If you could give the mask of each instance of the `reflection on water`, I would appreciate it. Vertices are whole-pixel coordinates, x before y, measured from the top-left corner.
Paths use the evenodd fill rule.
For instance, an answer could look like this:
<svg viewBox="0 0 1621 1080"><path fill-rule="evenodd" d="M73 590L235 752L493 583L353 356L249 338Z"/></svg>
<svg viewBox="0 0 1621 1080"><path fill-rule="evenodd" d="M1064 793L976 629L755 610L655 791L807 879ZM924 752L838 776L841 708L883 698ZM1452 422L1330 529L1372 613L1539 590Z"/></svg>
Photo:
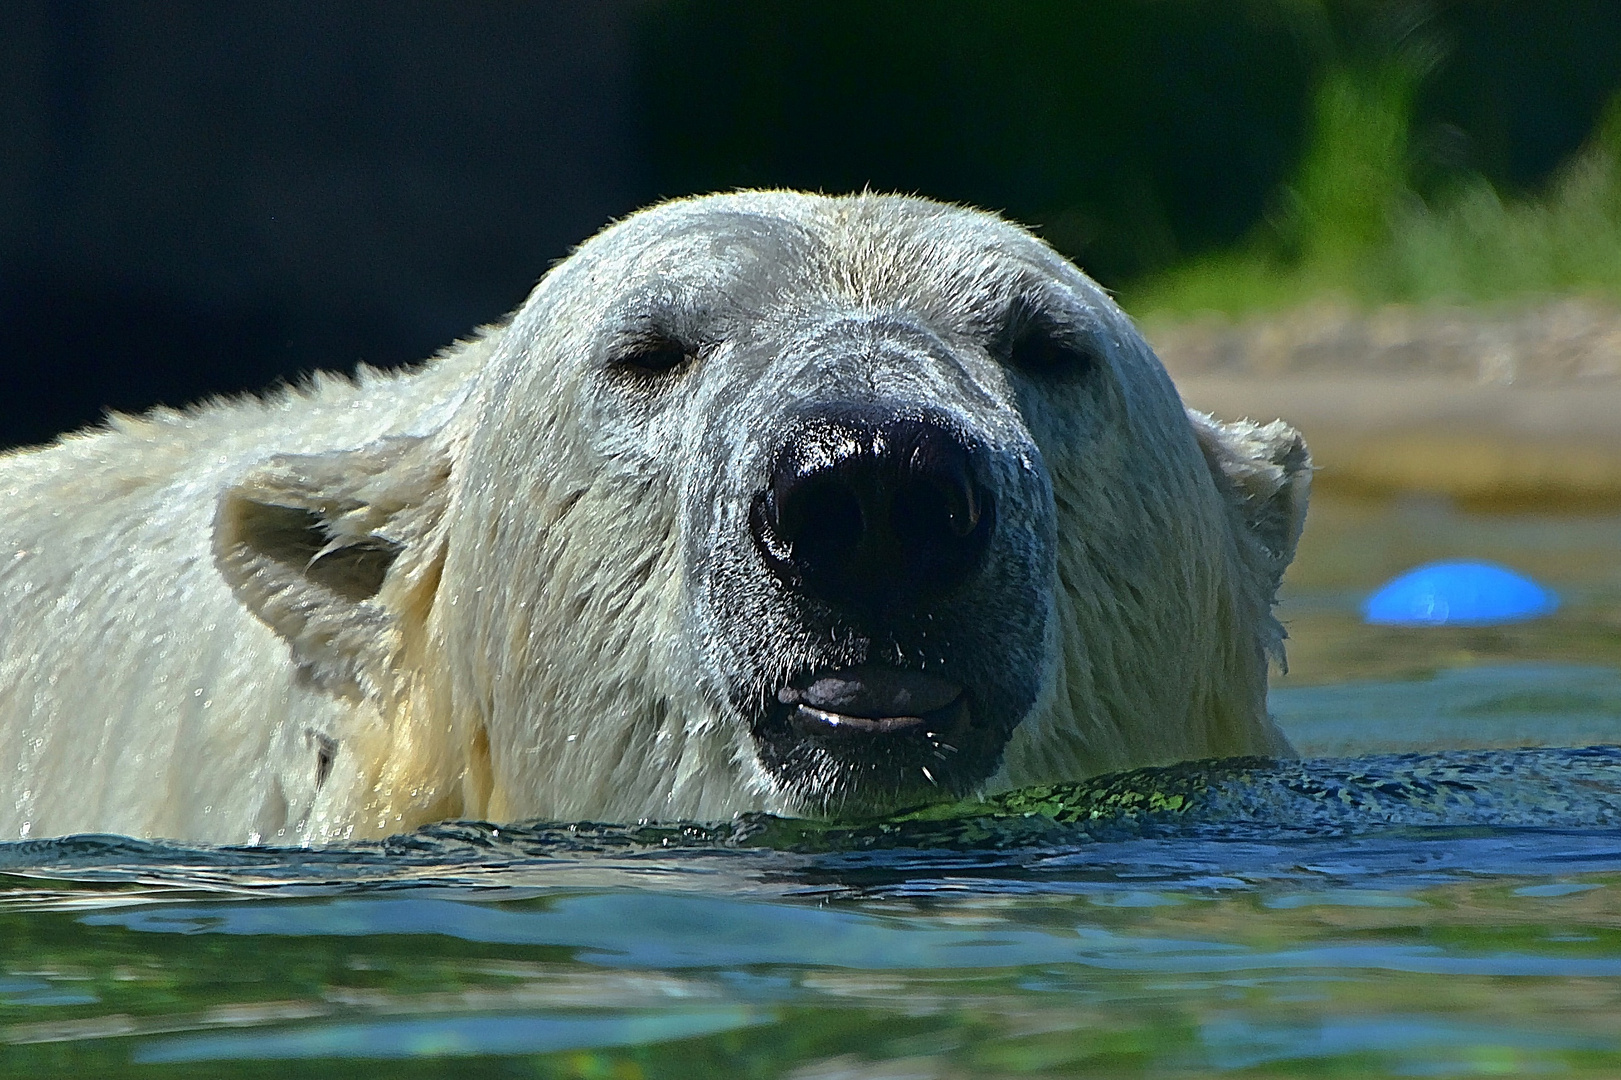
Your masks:
<svg viewBox="0 0 1621 1080"><path fill-rule="evenodd" d="M1581 746L1621 741L1621 669L1591 665L1526 663L1513 665L1491 664L1442 670L1425 679L1359 681L1355 683L1276 687L1271 695L1270 708L1301 754L1311 756L1344 756L1377 751L1421 751L1457 747Z"/></svg>
<svg viewBox="0 0 1621 1080"><path fill-rule="evenodd" d="M128 882L14 881L0 929L9 976L0 989L7 1066L22 1075L69 1063L94 1075L172 1074L189 1062L204 1076L223 1063L300 1061L298 1075L450 1075L466 1056L526 1057L540 1075L784 1075L899 1076L1074 1075L1077 1069L1198 1075L1221 1069L1343 1072L1612 1071L1621 1047L1613 1021L1621 991L1621 844L1614 832L1470 830L1281 841L1194 836L1112 841L1010 862L911 852L903 872L883 857L696 854L684 892L637 886L638 855L606 856L595 885L557 886L511 851L514 884L495 870L480 884L456 869L444 885L309 879L216 890ZM644 852L648 864L682 865L690 854Z"/></svg>
<svg viewBox="0 0 1621 1080"><path fill-rule="evenodd" d="M1417 503L1319 505L1284 610L1293 638L1291 675L1279 680L1274 711L1311 761L1241 762L1151 770L857 826L749 819L711 828L446 825L388 842L309 851L206 850L101 837L0 845L0 1074L37 1076L387 1075L937 1077L1120 1075L1467 1075L1544 1072L1613 1076L1621 1063L1621 750L1565 748L1621 741L1621 516L1478 515ZM1408 566L1437 557L1486 558L1516 566L1559 590L1567 606L1551 619L1498 630L1398 630L1362 627L1355 606L1367 589Z"/></svg>

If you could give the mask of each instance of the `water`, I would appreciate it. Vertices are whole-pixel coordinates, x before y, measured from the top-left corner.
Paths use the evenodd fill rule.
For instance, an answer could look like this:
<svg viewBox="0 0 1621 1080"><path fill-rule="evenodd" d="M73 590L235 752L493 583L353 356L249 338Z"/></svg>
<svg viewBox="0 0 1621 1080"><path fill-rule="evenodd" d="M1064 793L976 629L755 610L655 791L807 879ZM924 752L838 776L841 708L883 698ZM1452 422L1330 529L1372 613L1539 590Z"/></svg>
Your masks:
<svg viewBox="0 0 1621 1080"><path fill-rule="evenodd" d="M1278 680L1273 706L1307 760L1182 765L853 827L753 818L710 828L446 825L382 843L313 851L209 850L99 836L0 845L0 1074L125 1076L958 1077L1114 1075L1612 1075L1621 1070L1621 748L1621 689L1621 568L1616 515L1473 515L1431 503L1320 505L1283 609L1293 637L1291 674ZM1366 590L1403 568L1436 557L1486 558L1516 566L1559 590L1566 606L1551 619L1495 630L1363 628L1355 605Z"/></svg>

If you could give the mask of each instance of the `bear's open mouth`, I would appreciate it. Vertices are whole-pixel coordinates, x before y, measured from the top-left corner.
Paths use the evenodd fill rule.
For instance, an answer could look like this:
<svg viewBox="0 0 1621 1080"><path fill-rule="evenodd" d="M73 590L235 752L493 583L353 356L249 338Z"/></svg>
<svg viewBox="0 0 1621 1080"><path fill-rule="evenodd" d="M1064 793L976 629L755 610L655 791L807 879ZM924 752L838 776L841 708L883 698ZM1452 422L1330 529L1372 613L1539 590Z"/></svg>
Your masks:
<svg viewBox="0 0 1621 1080"><path fill-rule="evenodd" d="M813 738L840 732L880 734L914 733L928 737L939 737L965 723L967 710L964 689L960 684L930 674L874 665L862 666L808 674L778 690L777 700L790 724L802 734Z"/></svg>
<svg viewBox="0 0 1621 1080"><path fill-rule="evenodd" d="M837 813L882 813L943 798L966 795L994 770L1016 717L1006 721L981 689L934 673L870 663L843 668L807 670L789 681L758 706L752 729L762 765L802 797L808 810Z"/></svg>

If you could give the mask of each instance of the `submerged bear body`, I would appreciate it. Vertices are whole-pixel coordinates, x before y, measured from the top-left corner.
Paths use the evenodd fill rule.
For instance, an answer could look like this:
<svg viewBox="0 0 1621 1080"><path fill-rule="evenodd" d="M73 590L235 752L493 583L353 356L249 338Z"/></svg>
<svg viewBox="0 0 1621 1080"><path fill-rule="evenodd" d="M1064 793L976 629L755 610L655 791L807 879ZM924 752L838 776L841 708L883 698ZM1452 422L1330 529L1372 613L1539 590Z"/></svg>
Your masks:
<svg viewBox="0 0 1621 1080"><path fill-rule="evenodd" d="M308 842L392 833L438 818L715 819L737 812L879 813L930 800L1188 758L1288 752L1265 710L1266 666L1282 635L1269 610L1304 516L1309 463L1299 436L1283 425L1222 425L1188 411L1128 319L1079 271L1020 229L987 215L916 199L762 192L665 203L607 229L548 275L509 322L409 373L320 378L300 391L126 419L0 460L0 837L100 831L224 842Z"/></svg>

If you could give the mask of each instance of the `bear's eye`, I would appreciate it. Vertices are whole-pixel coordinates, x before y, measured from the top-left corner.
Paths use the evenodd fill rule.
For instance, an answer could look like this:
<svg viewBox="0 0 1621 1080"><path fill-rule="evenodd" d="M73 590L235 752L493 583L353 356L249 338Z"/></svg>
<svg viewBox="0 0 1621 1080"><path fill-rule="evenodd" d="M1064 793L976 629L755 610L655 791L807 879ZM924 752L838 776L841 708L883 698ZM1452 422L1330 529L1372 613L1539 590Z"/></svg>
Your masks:
<svg viewBox="0 0 1621 1080"><path fill-rule="evenodd" d="M628 374L649 377L670 374L684 367L694 359L695 351L677 339L666 336L656 336L627 343L611 360L612 367Z"/></svg>
<svg viewBox="0 0 1621 1080"><path fill-rule="evenodd" d="M1076 378L1093 370L1100 361L1094 345L1070 334L1042 319L1025 319L1016 327L1008 353L1009 363L1032 375L1053 378Z"/></svg>

